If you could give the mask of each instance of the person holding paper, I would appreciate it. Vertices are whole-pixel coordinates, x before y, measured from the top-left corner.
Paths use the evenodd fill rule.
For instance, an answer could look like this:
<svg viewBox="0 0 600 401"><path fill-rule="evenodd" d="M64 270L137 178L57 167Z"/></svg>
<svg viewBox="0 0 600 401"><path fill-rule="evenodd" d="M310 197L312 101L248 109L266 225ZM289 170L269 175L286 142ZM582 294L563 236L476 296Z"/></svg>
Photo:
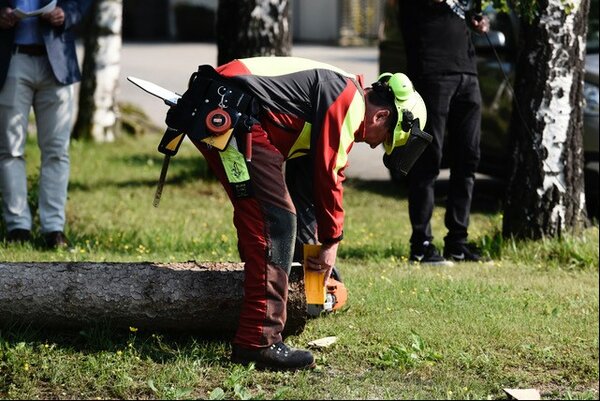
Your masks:
<svg viewBox="0 0 600 401"><path fill-rule="evenodd" d="M81 79L74 40L73 27L80 22L90 5L92 0L0 0L0 187L3 217L6 225L8 242L23 242L32 240L32 218L28 203L27 182L24 153L29 113L33 106L36 121L38 142L41 152L41 165L39 183L39 201L40 230L47 246L51 248L64 247L69 244L64 233L66 200L70 166L68 150L74 110L74 89L72 84Z"/></svg>

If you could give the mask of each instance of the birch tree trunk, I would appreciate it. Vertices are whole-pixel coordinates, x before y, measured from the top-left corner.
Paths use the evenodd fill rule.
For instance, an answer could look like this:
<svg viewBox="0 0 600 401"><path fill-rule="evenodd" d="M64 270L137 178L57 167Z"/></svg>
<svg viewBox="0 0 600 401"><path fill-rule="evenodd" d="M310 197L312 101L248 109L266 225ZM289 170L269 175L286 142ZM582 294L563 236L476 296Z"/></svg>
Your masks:
<svg viewBox="0 0 600 401"><path fill-rule="evenodd" d="M157 331L182 332L224 337L234 336L237 327L243 296L244 271L242 263L173 263L167 264L153 263L34 262L30 263L0 263L0 327L15 322L30 324L40 327L67 328L76 328L105 323L124 328L133 327ZM297 334L303 330L307 320L302 267L294 266L290 275L285 334Z"/></svg>
<svg viewBox="0 0 600 401"><path fill-rule="evenodd" d="M521 53L517 64L515 82L515 102L511 125L512 158L513 162L506 200L503 223L503 235L535 239L560 236L562 232L575 230L582 227L585 221L585 208L582 141L583 123L582 93L584 73L585 41L589 0L572 1L573 9L568 11L563 0L544 0L539 2L540 15L530 23L522 22L521 37Z"/></svg>
<svg viewBox="0 0 600 401"><path fill-rule="evenodd" d="M85 51L79 99L79 111L73 134L75 138L92 140L96 142L112 142L118 134L118 109L116 98L120 68L120 56L122 41L121 36L123 0L95 0L92 7L90 22L84 37L84 45Z"/></svg>
<svg viewBox="0 0 600 401"><path fill-rule="evenodd" d="M292 38L289 21L289 0L219 0L218 4L216 29L218 52L218 65L224 64L234 59L257 56L289 56L291 51Z"/></svg>

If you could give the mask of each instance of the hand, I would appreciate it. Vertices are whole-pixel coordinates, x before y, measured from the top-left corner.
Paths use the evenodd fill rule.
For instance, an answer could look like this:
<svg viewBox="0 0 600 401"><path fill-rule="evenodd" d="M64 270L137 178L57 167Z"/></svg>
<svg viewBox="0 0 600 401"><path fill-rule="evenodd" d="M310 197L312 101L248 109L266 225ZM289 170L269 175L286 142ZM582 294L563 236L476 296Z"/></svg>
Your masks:
<svg viewBox="0 0 600 401"><path fill-rule="evenodd" d="M483 16L479 15L480 16L475 16L471 17L471 26L474 31L480 34L486 33L489 31L490 25L489 19L487 16Z"/></svg>
<svg viewBox="0 0 600 401"><path fill-rule="evenodd" d="M323 244L320 252L318 257L307 257L307 268L315 271L324 272L324 280L323 285L326 286L326 285L336 261L337 251L339 243L337 242L330 244Z"/></svg>
<svg viewBox="0 0 600 401"><path fill-rule="evenodd" d="M0 29L8 29L12 28L16 25L18 21L18 17L13 13L13 9L9 8L10 7L0 8Z"/></svg>
<svg viewBox="0 0 600 401"><path fill-rule="evenodd" d="M52 26L57 27L59 27L63 25L65 20L65 15L63 9L60 7L55 7L51 12L47 13L41 15L41 18L49 22Z"/></svg>

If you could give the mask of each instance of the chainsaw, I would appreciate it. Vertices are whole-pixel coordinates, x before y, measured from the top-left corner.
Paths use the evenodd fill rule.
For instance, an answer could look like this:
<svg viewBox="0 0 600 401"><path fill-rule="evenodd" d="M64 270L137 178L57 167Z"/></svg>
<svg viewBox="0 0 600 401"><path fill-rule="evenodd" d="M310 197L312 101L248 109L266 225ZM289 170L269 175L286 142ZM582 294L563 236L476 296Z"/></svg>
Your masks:
<svg viewBox="0 0 600 401"><path fill-rule="evenodd" d="M158 151L165 155L153 205L158 208L171 156L176 155L181 144L186 134L190 139L203 142L210 146L222 151L226 149L231 141L235 143L235 132L245 132L245 160L250 163L252 156L251 136L250 129L253 122L251 114L255 113L257 105L253 98L228 83L221 81L221 77L208 64L199 67L190 79L189 88L182 96L146 80L130 76L126 79L148 93L161 99L169 108L166 120L168 126L158 147Z"/></svg>

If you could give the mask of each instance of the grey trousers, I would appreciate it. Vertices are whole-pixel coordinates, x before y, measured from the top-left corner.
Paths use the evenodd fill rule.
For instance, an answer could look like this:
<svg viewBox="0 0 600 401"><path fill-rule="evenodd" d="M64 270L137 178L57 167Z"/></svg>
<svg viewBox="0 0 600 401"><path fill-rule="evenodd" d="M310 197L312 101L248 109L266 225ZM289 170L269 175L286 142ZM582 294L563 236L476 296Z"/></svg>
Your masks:
<svg viewBox="0 0 600 401"><path fill-rule="evenodd" d="M61 85L55 79L47 57L14 54L11 59L7 79L0 91L0 193L2 200L2 210L7 230L22 229L32 230L32 217L28 202L27 177L25 158L25 146L29 113L33 106L37 130L37 140L41 153L41 166L39 174L38 205L42 233L64 230L65 220L65 209L70 166L69 153L69 144L74 112L74 85Z"/></svg>

